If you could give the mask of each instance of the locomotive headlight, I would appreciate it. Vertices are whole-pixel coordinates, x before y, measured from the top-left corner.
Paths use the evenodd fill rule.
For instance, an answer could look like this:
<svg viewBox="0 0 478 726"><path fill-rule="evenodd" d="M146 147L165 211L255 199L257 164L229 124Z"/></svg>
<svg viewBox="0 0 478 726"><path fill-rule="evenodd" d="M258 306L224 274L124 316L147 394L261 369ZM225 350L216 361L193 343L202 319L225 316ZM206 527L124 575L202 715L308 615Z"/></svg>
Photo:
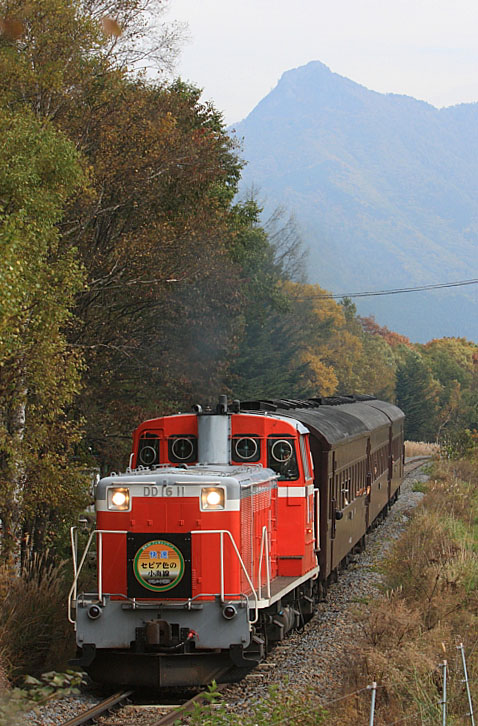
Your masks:
<svg viewBox="0 0 478 726"><path fill-rule="evenodd" d="M233 618L237 615L237 611L235 606L230 604L224 607L222 613L224 617L225 618L229 620Z"/></svg>
<svg viewBox="0 0 478 726"><path fill-rule="evenodd" d="M108 510L115 511L125 511L129 510L130 504L130 494L128 488L109 488L107 492L107 504Z"/></svg>
<svg viewBox="0 0 478 726"><path fill-rule="evenodd" d="M102 612L101 608L96 605L91 605L93 606L90 606L87 613L89 618L93 620L95 620L102 616Z"/></svg>
<svg viewBox="0 0 478 726"><path fill-rule="evenodd" d="M225 492L223 488L215 487L209 487L201 489L201 510L222 510L225 506Z"/></svg>

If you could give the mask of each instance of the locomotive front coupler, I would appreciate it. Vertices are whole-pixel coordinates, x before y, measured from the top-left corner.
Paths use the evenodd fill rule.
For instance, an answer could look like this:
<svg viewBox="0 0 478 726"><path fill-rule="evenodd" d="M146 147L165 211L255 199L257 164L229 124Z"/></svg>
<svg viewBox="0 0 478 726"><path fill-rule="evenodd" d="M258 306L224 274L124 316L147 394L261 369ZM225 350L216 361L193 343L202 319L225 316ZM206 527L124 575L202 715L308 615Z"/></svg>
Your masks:
<svg viewBox="0 0 478 726"><path fill-rule="evenodd" d="M142 627L135 628L135 641L131 644L135 652L181 652L185 653L190 652L195 649L195 641L196 633L188 627L181 627L177 624L160 619L148 620Z"/></svg>

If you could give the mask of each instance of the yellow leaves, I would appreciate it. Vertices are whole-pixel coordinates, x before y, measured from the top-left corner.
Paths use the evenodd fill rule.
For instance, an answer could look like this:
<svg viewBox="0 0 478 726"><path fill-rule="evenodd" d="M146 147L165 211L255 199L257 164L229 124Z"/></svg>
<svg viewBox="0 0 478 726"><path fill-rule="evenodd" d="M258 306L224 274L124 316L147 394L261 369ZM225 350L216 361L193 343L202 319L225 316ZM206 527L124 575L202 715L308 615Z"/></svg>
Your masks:
<svg viewBox="0 0 478 726"><path fill-rule="evenodd" d="M307 364L311 384L318 388L322 395L353 392L362 393L370 393L390 399L394 396L394 380L396 364L389 343L381 337L368 334L355 317L351 321L346 317L343 306L331 299L324 297L327 292L317 285L308 285L286 282L283 288L302 316L302 325L307 325L309 330L304 339L304 347L301 353L301 361Z"/></svg>
<svg viewBox="0 0 478 726"><path fill-rule="evenodd" d="M301 301L310 302L311 307L318 322L322 322L329 321L336 325L342 326L345 321L343 311L340 305L332 299L324 297L329 292L316 284L301 284L288 281L283 285L286 292Z"/></svg>
<svg viewBox="0 0 478 726"><path fill-rule="evenodd" d="M291 300L291 304L298 308L303 321L307 320L309 334L304 337L304 345L300 355L300 362L307 365L308 377L308 383L315 391L316 395L331 395L336 392L339 382L339 377L335 369L340 367L340 355L337 350L341 334L345 326L345 318L341 307L333 300L321 297L327 292L317 285L301 284L287 281L281 286L283 290Z"/></svg>
<svg viewBox="0 0 478 726"><path fill-rule="evenodd" d="M464 338L457 338L449 337L440 339L434 339L423 345L422 350L425 356L435 362L437 366L440 359L444 362L448 360L448 366L452 362L456 365L470 372L473 370L478 352L478 347L475 343Z"/></svg>
<svg viewBox="0 0 478 726"><path fill-rule="evenodd" d="M159 125L160 132L163 134L168 135L175 129L177 125L177 120L169 110L160 120Z"/></svg>
<svg viewBox="0 0 478 726"><path fill-rule="evenodd" d="M23 35L25 28L24 24L21 20L14 18L7 18L0 18L0 32L3 36L9 40L14 41L18 40Z"/></svg>
<svg viewBox="0 0 478 726"><path fill-rule="evenodd" d="M106 16L101 19L100 23L103 33L107 36L120 37L123 31L121 27L117 21L110 17Z"/></svg>
<svg viewBox="0 0 478 726"><path fill-rule="evenodd" d="M313 374L310 377L310 383L316 390L317 395L328 396L334 394L337 389L338 380L333 367L327 364L321 359L319 349L315 354L310 350L306 350L300 356L300 362L308 365L308 370Z"/></svg>

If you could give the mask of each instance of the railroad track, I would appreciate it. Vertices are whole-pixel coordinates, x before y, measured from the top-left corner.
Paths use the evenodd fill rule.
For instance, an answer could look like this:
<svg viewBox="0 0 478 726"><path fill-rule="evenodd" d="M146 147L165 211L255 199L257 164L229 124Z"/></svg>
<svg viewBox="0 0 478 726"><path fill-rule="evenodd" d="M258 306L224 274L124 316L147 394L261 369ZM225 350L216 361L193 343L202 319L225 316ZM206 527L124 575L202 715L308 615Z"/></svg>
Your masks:
<svg viewBox="0 0 478 726"><path fill-rule="evenodd" d="M101 702L81 713L77 716L63 723L61 726L81 726L90 723L103 714L108 712L127 701L133 693L132 689L127 691L119 692L110 696Z"/></svg>
<svg viewBox="0 0 478 726"><path fill-rule="evenodd" d="M84 711L75 717L61 724L61 726L85 726L96 721L101 716L109 712L118 707L124 706L135 691L129 690L115 693L94 706ZM183 703L172 706L168 703L168 712L164 714L150 724L150 726L167 726L173 724L184 714L192 710L196 704L207 703L208 701L207 695L208 691L204 690ZM216 691L221 691L226 685L218 686Z"/></svg>
<svg viewBox="0 0 478 726"><path fill-rule="evenodd" d="M422 455L424 456L414 457L412 459L405 462L405 476L406 476L413 471L432 459L432 456L426 455L428 456Z"/></svg>
<svg viewBox="0 0 478 726"><path fill-rule="evenodd" d="M208 691L202 691L190 699L185 703L181 705L178 705L178 708L171 711L167 714L163 715L160 719L152 723L151 726L167 726L175 723L178 718L190 711L197 705L208 702L206 695ZM218 693L226 688L228 684L223 684L216 687Z"/></svg>

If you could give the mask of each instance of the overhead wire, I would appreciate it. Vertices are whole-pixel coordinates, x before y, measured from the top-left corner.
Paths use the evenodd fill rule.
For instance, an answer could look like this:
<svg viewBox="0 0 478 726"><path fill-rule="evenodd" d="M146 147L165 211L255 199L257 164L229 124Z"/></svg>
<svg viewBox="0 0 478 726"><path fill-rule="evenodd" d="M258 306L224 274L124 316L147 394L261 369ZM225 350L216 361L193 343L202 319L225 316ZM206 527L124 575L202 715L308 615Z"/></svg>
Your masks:
<svg viewBox="0 0 478 726"><path fill-rule="evenodd" d="M412 287L396 288L385 290L366 291L346 293L324 293L300 298L300 300L325 299L334 299L353 298L379 296L392 295L415 292L432 290L459 287L478 284L478 279L465 280L452 282L431 284Z"/></svg>

